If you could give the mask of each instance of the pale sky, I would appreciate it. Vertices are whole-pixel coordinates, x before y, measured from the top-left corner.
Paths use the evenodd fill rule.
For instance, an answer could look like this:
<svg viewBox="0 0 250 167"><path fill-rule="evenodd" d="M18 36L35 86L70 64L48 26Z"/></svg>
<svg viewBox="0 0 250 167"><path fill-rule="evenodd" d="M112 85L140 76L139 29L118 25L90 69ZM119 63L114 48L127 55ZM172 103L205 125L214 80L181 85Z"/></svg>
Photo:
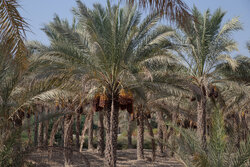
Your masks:
<svg viewBox="0 0 250 167"><path fill-rule="evenodd" d="M72 14L71 9L76 6L75 0L18 0L22 7L23 8L19 10L21 14L26 20L29 24L32 32L27 32L27 40L37 40L43 43L48 44L48 40L46 36L41 29L43 25L49 23L53 18L56 12L61 18L67 18L68 20L72 20ZM224 21L227 21L232 18L238 16L243 25L244 30L239 32L234 33L233 38L238 42L239 46L239 52L233 54L235 55L239 54L244 55L250 57L250 53L248 51L246 47L246 42L250 40L250 0L184 0L191 9L194 4L203 12L208 8L213 12L216 9L220 7L222 10L227 12L226 16ZM100 3L104 5L106 4L106 0L82 0L87 6L91 8L93 3ZM118 2L118 0L110 0L114 2Z"/></svg>

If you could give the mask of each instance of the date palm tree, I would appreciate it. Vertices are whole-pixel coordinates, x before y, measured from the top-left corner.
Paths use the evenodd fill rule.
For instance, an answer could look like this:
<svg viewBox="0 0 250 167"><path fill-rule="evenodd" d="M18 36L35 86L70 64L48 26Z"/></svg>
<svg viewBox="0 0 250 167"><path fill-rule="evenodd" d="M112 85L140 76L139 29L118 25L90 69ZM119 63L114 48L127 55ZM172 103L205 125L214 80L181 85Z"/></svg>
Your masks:
<svg viewBox="0 0 250 167"><path fill-rule="evenodd" d="M87 82L91 80L95 84L97 88L105 92L110 102L105 115L107 121L106 140L106 149L105 154L107 166L116 166L116 158L118 125L119 105L118 98L120 89L123 88L127 89L131 88L140 87L140 82L134 78L137 75L142 75L144 70L141 64L150 58L160 54L164 55L165 51L159 49L170 44L165 40L165 36L170 34L170 28L163 26L156 26L160 17L159 13L155 12L148 16L140 23L141 14L137 11L137 7L128 5L123 8L115 5L113 7L108 0L106 9L99 4L95 4L92 10L87 8L81 1L77 1L77 8L73 9L77 22L71 26L67 22L56 17L53 22L46 26L44 30L50 39L51 43L48 47L38 43L31 45L35 52L41 55L40 60L46 62L46 75L57 75L64 74L71 75L74 82L78 82L80 88Z"/></svg>
<svg viewBox="0 0 250 167"><path fill-rule="evenodd" d="M236 144L239 148L239 146L241 139L246 140L247 135L248 137L249 130L246 118L247 116L247 112L249 108L249 102L248 104L249 98L249 80L250 60L248 57L242 56L236 56L235 59L236 60L238 65L236 70L232 70L228 64L226 63L221 65L217 67L219 70L221 77L227 81L223 84L222 94L226 104L227 115L229 118L228 122L232 119L232 127L235 127L236 135Z"/></svg>
<svg viewBox="0 0 250 167"><path fill-rule="evenodd" d="M207 148L206 152L203 148L201 141L197 138L197 134L194 133L194 131L181 128L174 126L170 124L180 135L180 137L175 136L174 138L179 144L176 148L170 146L186 166L202 167L204 166L208 167L213 166L224 167L228 166L232 167L245 166L249 166L250 148L250 144L249 139L246 143L242 143L239 148L233 146L230 140L226 139L228 134L226 133L224 120L225 120L223 111L216 106L212 113L211 120L211 132L210 137L207 143Z"/></svg>
<svg viewBox="0 0 250 167"><path fill-rule="evenodd" d="M236 61L231 58L230 53L235 50L237 50L237 44L231 37L232 32L242 29L241 25L238 18L234 18L222 25L222 21L225 15L225 12L222 12L221 9L217 9L212 15L209 9L202 15L195 6L192 11L192 15L198 20L196 21L190 20L187 26L190 28L184 29L180 28L180 30L173 38L174 41L176 41L176 51L179 58L179 62L183 67L184 74L188 77L190 85L189 86L194 93L196 97L197 105L197 124L198 128L197 130L199 138L205 146L206 140L206 119L207 111L206 113L207 98L209 94L209 87L214 80L218 79L217 74L218 70L215 68L222 63L227 62L230 64L231 68L235 69L237 65Z"/></svg>
<svg viewBox="0 0 250 167"><path fill-rule="evenodd" d="M0 140L1 146L0 150L1 165L6 165L15 166L20 163L20 159L22 162L22 157L19 157L21 153L19 152L23 149L18 150L14 150L20 148L21 144L20 137L21 132L27 128L23 125L26 113L31 106L37 102L37 100L44 100L49 97L51 93L53 94L59 92L56 88L61 84L54 79L39 80L33 76L35 76L33 69L35 65L32 60L34 58L31 56L27 56L29 63L29 68L23 69L22 63L21 63L11 58L8 51L5 47L1 46L0 51L0 112L0 121L1 119L0 128Z"/></svg>

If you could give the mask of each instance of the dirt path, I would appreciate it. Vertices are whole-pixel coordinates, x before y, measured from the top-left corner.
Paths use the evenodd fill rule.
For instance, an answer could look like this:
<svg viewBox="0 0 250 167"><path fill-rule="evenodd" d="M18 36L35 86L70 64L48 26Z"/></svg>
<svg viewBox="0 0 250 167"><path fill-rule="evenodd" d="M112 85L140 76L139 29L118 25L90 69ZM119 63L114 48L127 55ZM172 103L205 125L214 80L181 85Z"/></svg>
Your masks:
<svg viewBox="0 0 250 167"><path fill-rule="evenodd" d="M164 156L161 156L157 155L155 162L151 162L149 156L150 158L151 154L150 150L145 150L145 160L139 160L141 161L136 160L136 149L129 149L127 150L118 150L118 157L117 166L120 167L183 167L183 165L179 162L173 158ZM48 157L48 151L43 150L45 151L36 151L29 155L29 162L31 162L36 165L34 166L41 167L63 167L64 165L64 156L63 151L53 151L53 153L50 159ZM78 152L72 152L71 157L72 167L103 167L104 165L104 158L99 157L95 152L91 152L89 151L83 150L82 154Z"/></svg>

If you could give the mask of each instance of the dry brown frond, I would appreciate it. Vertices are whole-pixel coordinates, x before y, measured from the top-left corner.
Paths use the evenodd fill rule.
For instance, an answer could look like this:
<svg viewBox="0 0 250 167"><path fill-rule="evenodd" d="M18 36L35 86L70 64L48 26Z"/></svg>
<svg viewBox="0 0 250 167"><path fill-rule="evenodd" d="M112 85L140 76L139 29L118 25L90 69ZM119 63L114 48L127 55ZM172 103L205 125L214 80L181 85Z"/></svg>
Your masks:
<svg viewBox="0 0 250 167"><path fill-rule="evenodd" d="M192 19L192 15L191 15L189 7L182 1L184 0L138 0L139 7L140 6L144 8L148 8L148 7L152 10L160 12L161 15L166 18L171 22L175 21L177 24L184 27L186 22L190 19ZM134 4L136 1L134 0L128 0L129 3Z"/></svg>
<svg viewBox="0 0 250 167"><path fill-rule="evenodd" d="M16 0L0 0L0 42L9 49L10 53L10 57L11 55L17 62L21 63L21 64L24 69L27 65L27 61L26 54L27 56L27 51L26 47L24 43L25 36L25 32L28 27L27 21L26 23L24 19L21 15L20 15L17 9L19 7L20 7Z"/></svg>

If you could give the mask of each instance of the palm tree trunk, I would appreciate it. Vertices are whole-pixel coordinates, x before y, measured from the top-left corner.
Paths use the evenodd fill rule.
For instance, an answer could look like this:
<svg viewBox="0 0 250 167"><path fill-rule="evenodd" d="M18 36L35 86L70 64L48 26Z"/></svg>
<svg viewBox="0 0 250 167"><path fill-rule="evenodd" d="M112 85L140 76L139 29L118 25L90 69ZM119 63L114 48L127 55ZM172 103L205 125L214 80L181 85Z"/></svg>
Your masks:
<svg viewBox="0 0 250 167"><path fill-rule="evenodd" d="M157 142L162 142L160 143L161 145L163 150L162 154L163 153L165 152L163 151L167 149L167 146L163 144L164 142L168 142L167 141L172 134L173 129L171 132L171 128L169 132L168 133L168 129L166 125L165 124L164 115L163 117L163 112L161 112L156 115L157 116L157 120L160 126L162 133L163 137L162 138L160 133L160 137L159 135L160 139L159 137L160 140Z"/></svg>
<svg viewBox="0 0 250 167"><path fill-rule="evenodd" d="M63 120L64 118L64 116L62 116L58 118L54 123L52 127L52 128L49 139L48 144L48 158L51 159L52 157L53 150L52 149L54 142L55 136L58 130L59 126ZM56 106L55 108L55 112L59 112L59 106Z"/></svg>
<svg viewBox="0 0 250 167"><path fill-rule="evenodd" d="M241 117L241 128L243 132L242 135L242 139L246 142L247 142L247 138L249 131L249 130L246 118L246 113L244 112L242 112Z"/></svg>
<svg viewBox="0 0 250 167"><path fill-rule="evenodd" d="M108 109L106 115L106 124L107 128L106 135L106 142L105 153L105 157L106 161L105 162L105 166L112 167L116 167L117 155L117 142L118 130L119 118L118 120L119 114L119 109L118 94L112 94L111 99L111 104L109 104Z"/></svg>
<svg viewBox="0 0 250 167"><path fill-rule="evenodd" d="M48 145L51 146L53 146L55 135L57 132L59 125L62 121L64 117L64 116L59 117L61 118L57 118L59 119L55 122L54 122L51 133L50 132L50 137Z"/></svg>
<svg viewBox="0 0 250 167"><path fill-rule="evenodd" d="M91 113L88 113L86 116L83 128L81 134L80 143L80 147L79 151L82 152L84 141L86 131L88 127L90 117Z"/></svg>
<svg viewBox="0 0 250 167"><path fill-rule="evenodd" d="M81 114L77 113L76 118L76 146L78 150L80 147L80 132L81 118Z"/></svg>
<svg viewBox="0 0 250 167"><path fill-rule="evenodd" d="M207 129L206 122L206 101L207 103L206 97L203 96L198 100L197 105L197 133L199 138L202 143L203 148L206 149L206 127Z"/></svg>
<svg viewBox="0 0 250 167"><path fill-rule="evenodd" d="M149 131L149 134L151 138L152 150L152 158L151 156L153 162L155 159L156 150L155 147L155 140L153 131L151 125L146 117L145 122L147 127Z"/></svg>
<svg viewBox="0 0 250 167"><path fill-rule="evenodd" d="M31 118L27 118L27 124L28 128L27 126L28 141L28 142L29 147L32 141L31 134Z"/></svg>
<svg viewBox="0 0 250 167"><path fill-rule="evenodd" d="M38 147L44 146L43 145L43 136L44 126L43 122L41 122L39 123L38 132Z"/></svg>
<svg viewBox="0 0 250 167"><path fill-rule="evenodd" d="M88 150L94 150L93 141L93 112L91 109L90 113L91 111L91 114L88 126L89 126L88 131Z"/></svg>
<svg viewBox="0 0 250 167"><path fill-rule="evenodd" d="M98 128L98 143L97 150L100 156L104 156L105 144L104 136L105 137L103 118L104 120L103 112L101 112L103 111L99 112Z"/></svg>
<svg viewBox="0 0 250 167"><path fill-rule="evenodd" d="M70 148L72 145L73 141L71 140L72 132L73 132L72 130L74 117L73 116L68 114L68 115L65 116L64 123L64 156L65 166L69 166L73 163L71 163L71 158L70 158L72 154L72 152Z"/></svg>
<svg viewBox="0 0 250 167"><path fill-rule="evenodd" d="M48 118L47 117L45 121L44 124L44 146L48 146L49 130L48 132L49 128L49 122ZM45 116L48 117L49 112L49 109L47 108L45 108L45 113L47 115Z"/></svg>
<svg viewBox="0 0 250 167"><path fill-rule="evenodd" d="M40 118L38 128L38 147L39 147L43 146L43 142L44 128L44 121L43 123L44 115L43 117L44 111L44 106L40 106L39 109L41 109L40 114L39 112Z"/></svg>
<svg viewBox="0 0 250 167"><path fill-rule="evenodd" d="M137 121L137 160L145 159L144 158L144 153L143 149L144 143L144 122L143 111L142 113L141 108L139 108L137 112L138 116Z"/></svg>
<svg viewBox="0 0 250 167"><path fill-rule="evenodd" d="M234 127L235 127L234 131L236 134L236 139L235 137L236 143L236 147L239 148L240 148L240 121L239 114L238 113L234 113L235 124Z"/></svg>
<svg viewBox="0 0 250 167"><path fill-rule="evenodd" d="M73 118L72 122L71 131L69 135L69 140L71 145L69 146L72 147L74 145L73 140L73 130L74 118ZM73 117L73 116L72 115L72 117Z"/></svg>
<svg viewBox="0 0 250 167"><path fill-rule="evenodd" d="M35 123L34 130L34 146L36 147L38 144L38 125L39 115L37 111L36 111L34 115L34 125Z"/></svg>
<svg viewBox="0 0 250 167"><path fill-rule="evenodd" d="M130 118L130 114L127 114L128 126L127 132L128 140L128 148L132 148L132 120Z"/></svg>
<svg viewBox="0 0 250 167"><path fill-rule="evenodd" d="M15 134L16 135L15 138L15 143L14 141L12 148L13 146L13 153L17 154L13 157L20 155L19 154L21 153L22 145L21 147L22 139L21 135L22 129L21 131L22 127L22 120L20 121L19 119L20 123L21 124L16 124L14 125L15 131L14 135ZM11 140L11 137L10 138Z"/></svg>
<svg viewBox="0 0 250 167"><path fill-rule="evenodd" d="M171 115L171 119L172 123L175 123L173 124L178 125L177 120L178 116L177 112L173 112ZM171 128L170 126L169 131L166 138L166 139L168 139L163 141L167 141L172 135L175 135L175 132L172 126ZM171 149L170 154L173 158L174 154L174 153ZM172 142L172 145L176 145L177 144L175 140ZM165 133L165 131L162 132Z"/></svg>
<svg viewBox="0 0 250 167"><path fill-rule="evenodd" d="M72 146L72 141L71 139L72 133L73 117L72 115L66 115L64 119L64 147L68 147Z"/></svg>
<svg viewBox="0 0 250 167"><path fill-rule="evenodd" d="M60 125L60 130L59 131L61 138L59 141L59 146L64 147L64 132L65 134L64 126L65 116L63 116L62 121Z"/></svg>
<svg viewBox="0 0 250 167"><path fill-rule="evenodd" d="M164 140L163 135L162 127L159 123L157 126L158 143L158 149L161 155L162 154L164 153L163 148L163 138Z"/></svg>
<svg viewBox="0 0 250 167"><path fill-rule="evenodd" d="M163 114L162 112L158 112L156 113L157 123L158 121L157 127L158 141L158 149L161 155L162 153L163 155L163 129L161 123L161 117L163 118L162 114Z"/></svg>

